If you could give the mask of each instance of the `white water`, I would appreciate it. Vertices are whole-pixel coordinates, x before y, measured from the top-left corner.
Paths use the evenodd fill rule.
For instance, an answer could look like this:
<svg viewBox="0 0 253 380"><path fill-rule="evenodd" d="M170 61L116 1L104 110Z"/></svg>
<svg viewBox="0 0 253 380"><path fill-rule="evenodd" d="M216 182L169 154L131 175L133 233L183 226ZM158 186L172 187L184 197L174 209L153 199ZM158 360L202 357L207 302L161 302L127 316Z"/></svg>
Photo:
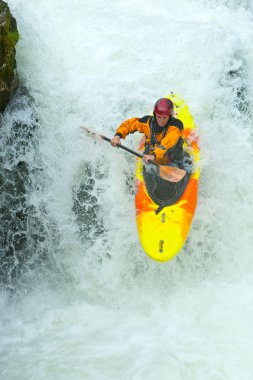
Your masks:
<svg viewBox="0 0 253 380"><path fill-rule="evenodd" d="M46 203L49 215L40 218L53 220L58 229L59 240L52 235L46 242L49 258L40 268L27 273L16 296L9 299L7 293L1 292L0 347L0 379L117 379L152 380L207 379L252 380L253 327L252 190L253 173L252 156L252 120L249 113L241 113L236 106L236 91L244 85L246 100L252 105L253 87L253 10L248 1L152 0L118 1L10 0L9 4L16 19L22 38L17 47L17 59L19 76L34 98L41 125L40 136L41 165L46 171L43 191L31 193L30 202L38 208L41 203ZM202 152L202 173L197 210L187 243L177 258L162 265L148 259L141 249L136 231L133 189L134 160L103 142L95 145L88 137L82 136L79 126L83 124L111 136L119 123L128 117L148 114L155 100L172 90L182 95L188 103L199 128ZM87 242L79 236L82 226L73 210L76 187L85 182L85 164L91 163L95 186L91 193L97 197L97 220L103 219L105 232L96 237L96 219ZM133 135L127 141L128 146L137 147L139 136ZM100 171L104 176L95 173L99 161Z"/></svg>

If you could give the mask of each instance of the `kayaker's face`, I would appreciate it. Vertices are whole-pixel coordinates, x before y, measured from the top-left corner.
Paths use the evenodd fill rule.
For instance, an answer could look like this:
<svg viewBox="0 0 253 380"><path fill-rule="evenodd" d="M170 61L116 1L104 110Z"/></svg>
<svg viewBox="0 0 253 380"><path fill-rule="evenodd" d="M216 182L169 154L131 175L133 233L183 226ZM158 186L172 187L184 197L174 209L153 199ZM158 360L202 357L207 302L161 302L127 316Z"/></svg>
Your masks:
<svg viewBox="0 0 253 380"><path fill-rule="evenodd" d="M170 117L171 116L161 116L157 114L156 115L156 119L159 127L164 127L167 123Z"/></svg>

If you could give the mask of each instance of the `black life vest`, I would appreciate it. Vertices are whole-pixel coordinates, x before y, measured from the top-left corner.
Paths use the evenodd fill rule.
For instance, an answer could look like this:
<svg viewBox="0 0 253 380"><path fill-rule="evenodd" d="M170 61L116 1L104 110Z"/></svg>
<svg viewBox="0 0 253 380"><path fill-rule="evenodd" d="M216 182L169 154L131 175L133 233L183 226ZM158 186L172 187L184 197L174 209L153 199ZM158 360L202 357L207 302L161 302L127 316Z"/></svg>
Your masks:
<svg viewBox="0 0 253 380"><path fill-rule="evenodd" d="M146 153L152 153L152 152L155 148L155 147L159 146L159 143L156 137L156 132L159 127L156 120L154 116L152 116L149 121L150 131L150 143L146 145L145 152ZM183 145L184 141L183 141L182 137L180 137L175 145L167 150L165 154L168 156L169 161L173 161L175 160L179 161L183 159ZM161 141L164 138L167 133L170 126L173 126L177 128L181 131L183 131L183 124L180 120L173 117L171 117L168 121L168 122L162 129L160 133L162 132L162 137Z"/></svg>

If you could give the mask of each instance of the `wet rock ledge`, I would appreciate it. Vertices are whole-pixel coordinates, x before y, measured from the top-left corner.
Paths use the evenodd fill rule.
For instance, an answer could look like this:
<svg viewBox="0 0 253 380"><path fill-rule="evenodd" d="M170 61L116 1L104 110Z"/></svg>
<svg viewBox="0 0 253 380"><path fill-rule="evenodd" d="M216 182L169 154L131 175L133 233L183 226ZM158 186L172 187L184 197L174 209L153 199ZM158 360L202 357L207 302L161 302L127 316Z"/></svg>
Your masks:
<svg viewBox="0 0 253 380"><path fill-rule="evenodd" d="M13 290L13 282L29 265L33 265L39 255L33 254L39 251L38 245L44 242L44 236L41 236L43 229L29 200L29 194L33 186L31 176L35 176L36 159L38 155L36 150L37 142L35 135L38 123L33 100L24 86L18 86L15 57L15 47L19 37L16 21L12 15L6 2L0 0L0 147L0 267L0 290L3 286Z"/></svg>
<svg viewBox="0 0 253 380"><path fill-rule="evenodd" d="M0 0L0 112L3 112L11 97L15 91L18 85L18 81L16 73L15 48L16 44L19 39L19 34L17 28L17 24L15 18L11 14L10 10L6 2Z"/></svg>

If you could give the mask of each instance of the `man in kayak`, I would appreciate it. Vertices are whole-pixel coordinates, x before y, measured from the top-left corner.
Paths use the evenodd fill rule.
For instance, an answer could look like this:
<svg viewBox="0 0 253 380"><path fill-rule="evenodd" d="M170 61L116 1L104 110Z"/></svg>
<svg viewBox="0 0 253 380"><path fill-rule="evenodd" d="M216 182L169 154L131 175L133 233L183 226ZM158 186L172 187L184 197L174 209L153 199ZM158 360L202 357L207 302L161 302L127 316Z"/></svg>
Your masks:
<svg viewBox="0 0 253 380"><path fill-rule="evenodd" d="M166 98L160 98L155 104L153 112L154 116L147 115L141 118L131 118L123 122L117 129L115 135L111 140L111 145L117 147L121 142L120 140L125 138L129 133L133 133L137 131L144 134L146 139L145 142L145 149L143 157L144 162L147 163L154 160L159 164L165 165L171 163L179 164L182 161L184 156L183 147L183 140L182 136L183 130L183 123L178 119L174 117L174 106L172 101Z"/></svg>

